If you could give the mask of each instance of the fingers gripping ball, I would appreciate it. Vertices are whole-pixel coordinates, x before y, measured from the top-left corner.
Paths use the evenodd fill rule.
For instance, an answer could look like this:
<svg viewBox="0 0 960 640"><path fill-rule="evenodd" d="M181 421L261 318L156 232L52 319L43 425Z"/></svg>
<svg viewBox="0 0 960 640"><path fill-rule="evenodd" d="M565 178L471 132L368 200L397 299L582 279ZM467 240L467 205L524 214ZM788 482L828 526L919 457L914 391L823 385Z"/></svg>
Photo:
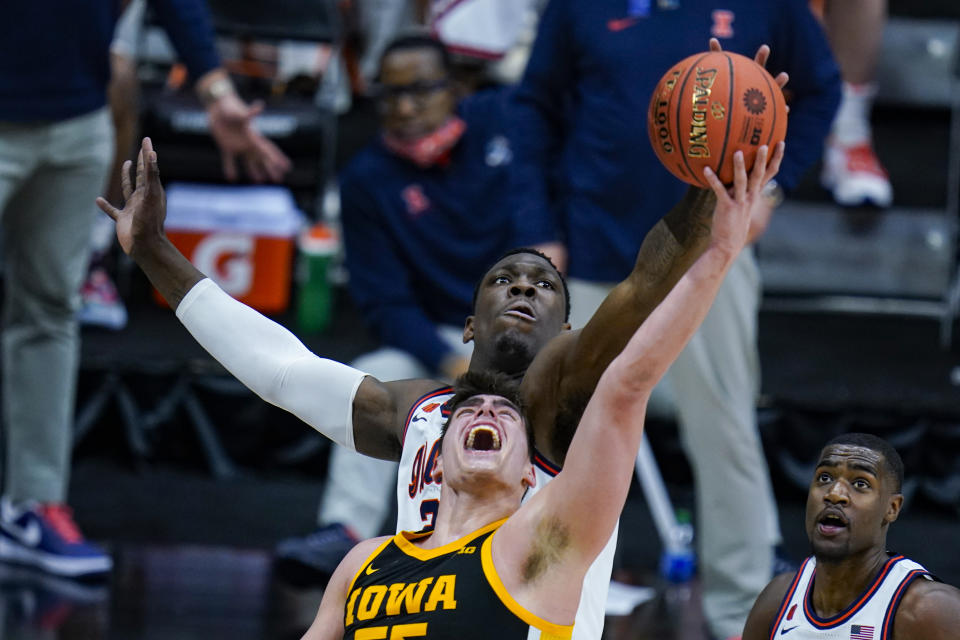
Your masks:
<svg viewBox="0 0 960 640"><path fill-rule="evenodd" d="M747 171L752 167L758 148L767 144L771 149L786 137L787 111L782 91L769 73L752 59L731 52L707 52L691 56L674 65L660 80L651 99L648 114L648 132L656 154L665 167L679 179L699 187L710 188L703 176L703 167L710 166L725 185L733 181L733 155L738 149L743 151Z"/></svg>

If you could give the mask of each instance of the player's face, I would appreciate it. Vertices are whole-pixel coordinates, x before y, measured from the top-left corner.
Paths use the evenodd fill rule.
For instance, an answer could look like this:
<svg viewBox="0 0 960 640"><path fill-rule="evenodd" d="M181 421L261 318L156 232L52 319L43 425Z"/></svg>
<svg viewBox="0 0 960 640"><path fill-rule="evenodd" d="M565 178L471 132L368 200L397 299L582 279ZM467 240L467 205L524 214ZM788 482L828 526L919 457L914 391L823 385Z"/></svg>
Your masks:
<svg viewBox="0 0 960 640"><path fill-rule="evenodd" d="M455 99L450 82L438 53L430 48L398 50L387 55L383 61L380 78L382 93L380 100L383 126L386 132L402 140L414 140L430 134L441 126L454 113Z"/></svg>
<svg viewBox="0 0 960 640"><path fill-rule="evenodd" d="M474 314L467 319L464 336L465 341L474 340L476 350L494 351L513 362L501 368L506 371L527 366L546 343L570 326L564 321L566 300L561 279L549 262L535 254L519 253L508 256L499 262L485 274L479 289Z"/></svg>
<svg viewBox="0 0 960 640"><path fill-rule="evenodd" d="M532 466L530 462L526 427L522 413L514 404L501 396L491 395L479 395L468 399L456 407L452 415L444 439L441 458L443 482L456 489L476 481L488 487L493 483L519 489L523 488L528 473L532 476Z"/></svg>
<svg viewBox="0 0 960 640"><path fill-rule="evenodd" d="M824 561L839 561L856 554L874 549L882 552L885 544L887 525L897 519L902 502L902 495L895 493L894 481L886 471L884 458L880 453L864 447L852 445L831 445L822 451L808 494L806 517L807 534L817 558Z"/></svg>

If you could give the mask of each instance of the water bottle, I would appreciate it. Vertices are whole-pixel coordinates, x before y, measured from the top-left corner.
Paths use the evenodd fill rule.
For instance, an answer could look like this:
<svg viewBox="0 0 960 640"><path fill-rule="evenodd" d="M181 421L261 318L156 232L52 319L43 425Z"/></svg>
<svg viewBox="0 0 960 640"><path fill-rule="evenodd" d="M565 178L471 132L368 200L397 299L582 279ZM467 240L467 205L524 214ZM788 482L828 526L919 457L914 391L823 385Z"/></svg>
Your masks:
<svg viewBox="0 0 960 640"><path fill-rule="evenodd" d="M681 583L689 581L695 573L695 553L693 547L693 527L689 511L685 509L676 509L676 526L673 531L670 540L666 541L666 547L661 557L660 566L660 575L672 583Z"/></svg>
<svg viewBox="0 0 960 640"><path fill-rule="evenodd" d="M339 250L339 239L332 228L322 223L318 223L302 231L298 238L299 258L297 277L299 284L297 310L297 324L302 331L317 332L327 330L332 316L332 292L329 277L329 267Z"/></svg>

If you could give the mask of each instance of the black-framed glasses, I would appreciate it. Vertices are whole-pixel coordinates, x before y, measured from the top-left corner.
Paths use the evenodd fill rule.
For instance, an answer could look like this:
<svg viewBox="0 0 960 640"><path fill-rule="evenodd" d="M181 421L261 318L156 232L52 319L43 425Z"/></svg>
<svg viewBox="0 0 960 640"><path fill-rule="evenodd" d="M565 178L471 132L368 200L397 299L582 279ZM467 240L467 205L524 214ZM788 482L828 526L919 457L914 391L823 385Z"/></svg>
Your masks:
<svg viewBox="0 0 960 640"><path fill-rule="evenodd" d="M445 77L431 82L418 82L400 85L379 84L374 87L374 93L385 105L395 105L403 97L408 97L421 107L432 94L449 86L451 80Z"/></svg>

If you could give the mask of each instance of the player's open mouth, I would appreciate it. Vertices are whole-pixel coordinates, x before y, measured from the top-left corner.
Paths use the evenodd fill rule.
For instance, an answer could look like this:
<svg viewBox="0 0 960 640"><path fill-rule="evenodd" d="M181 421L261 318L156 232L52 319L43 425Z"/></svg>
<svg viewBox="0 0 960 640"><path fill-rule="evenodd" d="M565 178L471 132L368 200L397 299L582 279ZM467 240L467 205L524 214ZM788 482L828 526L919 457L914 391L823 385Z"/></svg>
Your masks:
<svg viewBox="0 0 960 640"><path fill-rule="evenodd" d="M532 306L526 303L517 303L512 305L506 310L505 315L507 315L523 319L531 322L536 320L535 314Z"/></svg>
<svg viewBox="0 0 960 640"><path fill-rule="evenodd" d="M823 512L819 517L817 521L817 527L819 532L825 536L832 536L837 534L844 530L848 527L849 523L846 517L839 510L830 509Z"/></svg>
<svg viewBox="0 0 960 640"><path fill-rule="evenodd" d="M478 425L471 428L467 434L465 445L465 449L475 451L495 451L500 449L501 445L501 439L499 434L495 428L487 425Z"/></svg>

